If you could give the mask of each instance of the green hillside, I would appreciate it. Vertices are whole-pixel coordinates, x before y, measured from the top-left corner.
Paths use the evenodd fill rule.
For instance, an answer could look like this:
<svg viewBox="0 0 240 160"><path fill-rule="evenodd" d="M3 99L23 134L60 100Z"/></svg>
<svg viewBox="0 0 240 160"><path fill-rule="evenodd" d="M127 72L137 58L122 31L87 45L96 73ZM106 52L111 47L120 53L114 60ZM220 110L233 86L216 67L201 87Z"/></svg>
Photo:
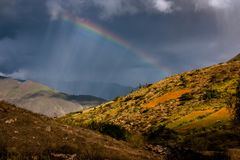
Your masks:
<svg viewBox="0 0 240 160"><path fill-rule="evenodd" d="M84 111L80 113L70 114L59 119L61 122L74 125L81 126L98 130L103 133L109 134L114 137L136 142L142 140L147 143L158 144L170 146L180 146L202 152L209 151L223 151L230 148L240 147L240 125L234 121L235 117L233 107L234 109L237 99L236 92L240 79L240 61L236 60L215 65L201 69L186 72L172 76L158 82L144 86L124 97L118 97L114 100L99 106ZM121 135L113 133L121 133ZM111 131L109 132L108 127Z"/></svg>

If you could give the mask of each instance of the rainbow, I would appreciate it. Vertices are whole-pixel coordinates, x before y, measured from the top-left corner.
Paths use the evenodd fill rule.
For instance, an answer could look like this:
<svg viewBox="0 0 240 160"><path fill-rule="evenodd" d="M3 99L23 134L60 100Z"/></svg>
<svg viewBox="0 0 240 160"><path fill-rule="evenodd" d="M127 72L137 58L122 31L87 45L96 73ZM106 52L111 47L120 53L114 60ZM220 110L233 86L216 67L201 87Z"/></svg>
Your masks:
<svg viewBox="0 0 240 160"><path fill-rule="evenodd" d="M66 14L63 16L63 20L68 22L73 23L79 27L94 33L109 40L114 43L127 49L132 50L132 48L130 44L125 40L112 33L111 32L106 30L98 25L86 19L82 18L75 17L68 14Z"/></svg>
<svg viewBox="0 0 240 160"><path fill-rule="evenodd" d="M138 56L139 56L145 60L147 62L161 69L162 70L166 70L164 71L169 72L169 70L163 66L160 66L158 62L153 58L152 58L145 52L139 50L131 46L127 41L111 32L96 24L87 19L83 18L76 17L65 13L62 17L64 21L72 23L80 28L96 34L106 39L119 46L131 51Z"/></svg>

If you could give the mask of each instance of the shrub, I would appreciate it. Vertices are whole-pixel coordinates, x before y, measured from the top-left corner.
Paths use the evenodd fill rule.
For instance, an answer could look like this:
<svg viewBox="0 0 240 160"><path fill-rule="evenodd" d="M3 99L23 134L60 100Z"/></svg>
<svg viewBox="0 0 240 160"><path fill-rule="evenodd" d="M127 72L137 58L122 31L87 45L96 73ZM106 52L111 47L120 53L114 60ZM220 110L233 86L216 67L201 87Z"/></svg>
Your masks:
<svg viewBox="0 0 240 160"><path fill-rule="evenodd" d="M141 95L139 95L132 98L135 100L141 99L140 100L144 97Z"/></svg>
<svg viewBox="0 0 240 160"><path fill-rule="evenodd" d="M150 110L146 109L141 112L144 113L145 113L149 111Z"/></svg>
<svg viewBox="0 0 240 160"><path fill-rule="evenodd" d="M132 97L128 96L122 101L126 102L132 99Z"/></svg>
<svg viewBox="0 0 240 160"><path fill-rule="evenodd" d="M187 81L183 75L181 75L180 78L181 86L186 87Z"/></svg>
<svg viewBox="0 0 240 160"><path fill-rule="evenodd" d="M202 100L209 100L215 98L219 98L220 95L218 91L214 90L206 90L202 98L204 99Z"/></svg>
<svg viewBox="0 0 240 160"><path fill-rule="evenodd" d="M158 144L165 143L169 140L173 140L177 138L177 134L173 130L169 129L164 126L160 126L158 127L154 127L145 135L148 141L149 142L153 144Z"/></svg>
<svg viewBox="0 0 240 160"><path fill-rule="evenodd" d="M127 130L120 126L114 124L108 123L98 123L94 121L92 121L88 126L88 128L95 130L96 130L102 133L110 136L119 140L126 140L130 137L130 133Z"/></svg>
<svg viewBox="0 0 240 160"><path fill-rule="evenodd" d="M181 101L187 101L193 99L193 95L190 93L186 93L182 95L179 99Z"/></svg>
<svg viewBox="0 0 240 160"><path fill-rule="evenodd" d="M102 126L101 127L99 131L104 134L106 134L112 137L121 140L119 139L123 140L127 140L130 135L128 131L127 131L123 128L117 125L113 124L104 123L100 125Z"/></svg>

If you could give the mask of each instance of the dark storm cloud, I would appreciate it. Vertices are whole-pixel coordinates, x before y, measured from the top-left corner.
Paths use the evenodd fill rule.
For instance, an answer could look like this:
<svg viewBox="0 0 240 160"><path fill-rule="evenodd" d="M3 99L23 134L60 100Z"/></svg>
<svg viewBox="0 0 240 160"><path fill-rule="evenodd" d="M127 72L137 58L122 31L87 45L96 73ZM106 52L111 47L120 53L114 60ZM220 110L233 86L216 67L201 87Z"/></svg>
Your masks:
<svg viewBox="0 0 240 160"><path fill-rule="evenodd" d="M239 0L126 0L40 0L0 0L0 72L17 76L47 81L47 79L55 80L59 79L70 80L93 80L135 85L139 83L143 83L155 81L167 75L186 70L213 64L222 61L226 60L239 51L240 31L239 27L240 23L240 12L238 9L240 5ZM72 24L63 21L62 17L65 13L69 13L75 16L86 18L121 37L127 40L133 47L146 52L143 58L136 53L85 30L80 29Z"/></svg>
<svg viewBox="0 0 240 160"><path fill-rule="evenodd" d="M0 20L1 18L0 25L0 38L8 37L10 38L14 38L20 32L28 32L32 31L41 30L46 24L49 18L47 11L47 9L45 6L45 0L39 1L33 0L35 1L29 0L1 0L0 3Z"/></svg>
<svg viewBox="0 0 240 160"><path fill-rule="evenodd" d="M154 57L158 62L160 64L168 68L174 73L181 71L213 64L218 62L227 60L239 52L239 36L240 31L239 27L240 13L238 9L240 2L236 0L181 0L177 1L172 1L171 13L165 13L153 11L143 12L138 11L138 13L126 14L121 13L121 17L117 14L112 14L108 20L102 22L105 27L111 29L127 38L132 44L149 52L149 56Z"/></svg>

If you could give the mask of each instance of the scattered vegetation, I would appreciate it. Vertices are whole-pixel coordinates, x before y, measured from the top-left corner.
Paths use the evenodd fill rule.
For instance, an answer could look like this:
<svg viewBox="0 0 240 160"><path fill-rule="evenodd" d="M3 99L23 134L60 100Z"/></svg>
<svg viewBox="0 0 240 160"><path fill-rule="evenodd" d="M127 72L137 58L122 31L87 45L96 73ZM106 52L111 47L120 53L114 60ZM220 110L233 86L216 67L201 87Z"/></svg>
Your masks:
<svg viewBox="0 0 240 160"><path fill-rule="evenodd" d="M137 149L136 146L133 146L128 143L116 140L112 138L87 129L65 125L59 123L50 118L21 109L4 102L0 102L0 160L41 160L73 159L76 160L96 160L111 159L121 160L134 159L159 159L152 155L152 153L141 149ZM101 124L101 131L108 134L121 138L126 134L126 131L115 125Z"/></svg>
<svg viewBox="0 0 240 160"><path fill-rule="evenodd" d="M240 81L237 81L236 88L234 93L224 92L226 93L222 95L222 98L226 100L225 101L230 109L234 112L232 112L233 114L233 120L238 123L240 122Z"/></svg>
<svg viewBox="0 0 240 160"><path fill-rule="evenodd" d="M236 92L236 99L234 109L235 113L235 117L234 115L236 121L239 122L240 122L240 82L239 80L237 85Z"/></svg>
<svg viewBox="0 0 240 160"><path fill-rule="evenodd" d="M179 146L190 148L196 151L202 151L209 150L218 152L222 152L226 149L240 146L239 141L240 137L239 128L236 124L232 123L232 112L236 120L240 112L239 101L239 90L236 83L239 79L240 71L240 61L233 61L228 63L224 63L172 76L148 86L142 86L125 97L123 97L107 105L101 105L92 110L80 114L68 115L60 119L61 122L73 122L72 125L84 126L90 120L99 123L106 123L119 126L129 132L131 136L140 134L147 143L151 143L164 145Z"/></svg>
<svg viewBox="0 0 240 160"><path fill-rule="evenodd" d="M124 140L130 142L136 146L146 147L146 143L154 146L150 148L156 152L161 153L161 149L160 145L172 148L171 153L177 152L170 159L174 159L180 155L184 158L189 159L183 156L185 151L192 154L198 152L200 153L209 152L219 153L220 157L225 159L224 152L230 148L235 148L240 147L240 128L239 124L240 118L240 84L239 80L240 70L240 61L236 60L227 63L224 63L193 71L186 72L178 75L172 76L166 79L150 85L140 86L138 90L132 92L125 97L121 97L117 98L113 101L79 112L73 113L57 119L58 123L52 119L17 108L4 102L0 102L0 159L75 159L110 159L158 159L152 155L152 153L145 150L135 148L128 143L117 141L107 136L108 135L120 140ZM101 135L87 129L71 126L80 126L89 128L100 132L107 135ZM63 125L58 122L72 125ZM239 123L233 123L233 119Z"/></svg>

